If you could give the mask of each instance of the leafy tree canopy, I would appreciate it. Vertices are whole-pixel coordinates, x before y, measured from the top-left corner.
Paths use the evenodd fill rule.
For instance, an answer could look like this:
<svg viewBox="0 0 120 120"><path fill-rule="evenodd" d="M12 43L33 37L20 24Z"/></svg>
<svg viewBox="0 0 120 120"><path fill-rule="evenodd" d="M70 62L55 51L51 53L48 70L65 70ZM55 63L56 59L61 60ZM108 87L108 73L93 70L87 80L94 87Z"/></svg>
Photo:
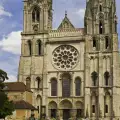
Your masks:
<svg viewBox="0 0 120 120"><path fill-rule="evenodd" d="M5 81L7 79L8 81L8 77L6 72L0 69L0 81Z"/></svg>
<svg viewBox="0 0 120 120"><path fill-rule="evenodd" d="M6 94L2 94L2 97L3 105L1 105L0 112L0 118L4 118L9 115L12 115L12 113L14 110L14 105L12 101L9 101L9 100Z"/></svg>
<svg viewBox="0 0 120 120"><path fill-rule="evenodd" d="M14 110L14 105L12 101L9 101L8 97L7 96L7 95L4 90L5 89L5 85L4 82L7 78L8 79L7 73L0 69L0 118L4 118L9 115L12 115L12 113Z"/></svg>

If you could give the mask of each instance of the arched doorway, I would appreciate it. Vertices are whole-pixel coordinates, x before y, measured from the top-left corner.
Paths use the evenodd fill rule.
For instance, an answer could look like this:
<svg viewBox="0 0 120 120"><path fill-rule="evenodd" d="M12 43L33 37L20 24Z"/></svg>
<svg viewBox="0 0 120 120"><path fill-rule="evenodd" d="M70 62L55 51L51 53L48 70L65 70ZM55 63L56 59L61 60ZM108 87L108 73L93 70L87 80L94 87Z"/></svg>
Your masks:
<svg viewBox="0 0 120 120"><path fill-rule="evenodd" d="M52 118L56 118L57 112L57 103L53 101L51 101L48 106L49 112L49 117Z"/></svg>
<svg viewBox="0 0 120 120"><path fill-rule="evenodd" d="M84 107L83 103L81 101L77 101L75 105L76 105L76 117L79 118L83 117Z"/></svg>
<svg viewBox="0 0 120 120"><path fill-rule="evenodd" d="M62 110L61 113L62 111L63 120L68 120L71 116L72 103L68 100L64 100L62 101L61 101L60 105L60 109Z"/></svg>

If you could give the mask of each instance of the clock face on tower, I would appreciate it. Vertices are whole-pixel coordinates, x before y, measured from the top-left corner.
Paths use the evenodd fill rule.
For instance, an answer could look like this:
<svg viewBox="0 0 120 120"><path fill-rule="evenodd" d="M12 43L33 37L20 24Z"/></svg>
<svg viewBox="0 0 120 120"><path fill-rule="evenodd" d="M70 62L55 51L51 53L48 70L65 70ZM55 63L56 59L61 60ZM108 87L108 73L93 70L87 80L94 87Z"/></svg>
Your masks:
<svg viewBox="0 0 120 120"><path fill-rule="evenodd" d="M58 47L53 51L52 56L52 61L55 68L62 70L69 70L75 67L78 61L79 52L78 52L76 48L70 45L62 45Z"/></svg>

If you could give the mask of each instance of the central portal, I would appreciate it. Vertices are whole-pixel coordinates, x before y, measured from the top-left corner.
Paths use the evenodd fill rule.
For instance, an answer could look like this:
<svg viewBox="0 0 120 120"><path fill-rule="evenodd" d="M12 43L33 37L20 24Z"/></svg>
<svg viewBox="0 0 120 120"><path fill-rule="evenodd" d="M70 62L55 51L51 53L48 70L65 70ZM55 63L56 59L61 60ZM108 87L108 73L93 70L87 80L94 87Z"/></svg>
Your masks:
<svg viewBox="0 0 120 120"><path fill-rule="evenodd" d="M63 120L68 120L70 117L70 109L64 109L63 112Z"/></svg>

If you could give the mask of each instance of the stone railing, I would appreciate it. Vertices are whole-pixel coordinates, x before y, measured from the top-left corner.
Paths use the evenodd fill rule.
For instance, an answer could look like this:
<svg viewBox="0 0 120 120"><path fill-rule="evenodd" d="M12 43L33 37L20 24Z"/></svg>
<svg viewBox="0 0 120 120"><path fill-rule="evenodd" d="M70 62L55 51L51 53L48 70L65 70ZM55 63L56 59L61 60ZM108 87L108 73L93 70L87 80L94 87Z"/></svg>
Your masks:
<svg viewBox="0 0 120 120"><path fill-rule="evenodd" d="M84 35L84 29L82 28L78 29L74 29L68 30L52 30L50 31L49 36L51 38L64 37L70 36L68 37L73 36L79 36Z"/></svg>

